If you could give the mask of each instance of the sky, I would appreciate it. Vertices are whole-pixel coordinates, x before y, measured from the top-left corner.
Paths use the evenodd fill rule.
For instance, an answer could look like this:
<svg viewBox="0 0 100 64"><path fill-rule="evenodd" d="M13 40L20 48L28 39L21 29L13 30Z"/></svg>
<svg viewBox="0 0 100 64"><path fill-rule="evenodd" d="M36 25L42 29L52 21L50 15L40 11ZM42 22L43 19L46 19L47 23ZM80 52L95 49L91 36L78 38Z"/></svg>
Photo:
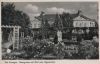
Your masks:
<svg viewBox="0 0 100 64"><path fill-rule="evenodd" d="M42 11L43 11L47 14L53 14L60 13L61 15L62 12L75 13L79 10L81 10L83 15L88 16L86 17L91 18L97 20L99 19L97 19L98 17L98 3L96 2L14 2L15 6L16 9L19 10L20 10L28 14L31 20L34 20L34 16L38 16L41 12Z"/></svg>

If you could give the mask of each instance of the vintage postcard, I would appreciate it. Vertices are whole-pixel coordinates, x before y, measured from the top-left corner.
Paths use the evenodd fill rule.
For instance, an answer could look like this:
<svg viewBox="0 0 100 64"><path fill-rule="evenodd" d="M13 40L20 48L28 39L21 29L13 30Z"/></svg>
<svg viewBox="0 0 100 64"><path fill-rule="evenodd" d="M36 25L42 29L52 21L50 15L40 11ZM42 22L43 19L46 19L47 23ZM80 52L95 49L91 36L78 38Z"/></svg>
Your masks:
<svg viewBox="0 0 100 64"><path fill-rule="evenodd" d="M81 0L73 1L75 0L69 1L60 0L54 1L50 0L46 1L45 0L41 1L31 0L32 1L25 0L19 1L21 0L3 0L1 1L0 2L1 20L0 33L0 60L1 58L0 62L3 64L99 64L100 60L99 55L99 12L99 1L94 0L86 1L79 1Z"/></svg>

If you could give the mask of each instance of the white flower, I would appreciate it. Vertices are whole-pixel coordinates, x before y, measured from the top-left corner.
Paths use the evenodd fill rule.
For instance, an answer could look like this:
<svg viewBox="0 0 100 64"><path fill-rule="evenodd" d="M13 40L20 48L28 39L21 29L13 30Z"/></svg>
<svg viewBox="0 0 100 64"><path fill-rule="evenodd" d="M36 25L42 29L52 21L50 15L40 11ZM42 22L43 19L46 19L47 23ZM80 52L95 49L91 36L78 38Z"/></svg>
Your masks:
<svg viewBox="0 0 100 64"><path fill-rule="evenodd" d="M9 49L7 49L7 53L11 53L11 50Z"/></svg>

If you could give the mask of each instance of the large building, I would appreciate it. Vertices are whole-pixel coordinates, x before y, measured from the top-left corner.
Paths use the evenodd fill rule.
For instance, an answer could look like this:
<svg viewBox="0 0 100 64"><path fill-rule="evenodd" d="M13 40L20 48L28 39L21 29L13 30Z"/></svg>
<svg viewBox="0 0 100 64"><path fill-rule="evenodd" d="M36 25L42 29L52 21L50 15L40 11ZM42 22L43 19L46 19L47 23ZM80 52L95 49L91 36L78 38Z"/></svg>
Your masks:
<svg viewBox="0 0 100 64"><path fill-rule="evenodd" d="M95 20L87 18L84 17L86 16L80 15L79 16L73 19L73 27L96 27L96 23Z"/></svg>
<svg viewBox="0 0 100 64"><path fill-rule="evenodd" d="M53 33L57 31L57 30L61 30L62 32L62 38L64 39L73 40L77 39L75 40L79 39L80 41L82 38L85 39L92 39L93 36L98 36L98 26L96 21L87 17L80 13L82 12L78 11L77 13L73 14L69 13L57 14L42 14L44 15L39 14L41 15L35 18L38 19L40 22L41 20L41 26L42 30L46 32L45 30L45 26L44 23L49 23L50 27L49 25L48 32L50 33L46 33L44 34L51 35L51 33L55 34L53 35L55 39L56 33ZM79 37L80 36L82 37Z"/></svg>

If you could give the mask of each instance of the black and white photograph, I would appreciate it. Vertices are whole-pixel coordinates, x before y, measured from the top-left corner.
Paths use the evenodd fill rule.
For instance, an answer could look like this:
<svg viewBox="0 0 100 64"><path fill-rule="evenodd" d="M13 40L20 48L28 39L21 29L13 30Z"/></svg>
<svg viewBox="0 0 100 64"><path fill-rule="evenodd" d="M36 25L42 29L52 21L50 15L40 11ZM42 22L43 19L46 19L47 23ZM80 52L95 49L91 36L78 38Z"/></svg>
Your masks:
<svg viewBox="0 0 100 64"><path fill-rule="evenodd" d="M1 2L1 41L1 46L2 52L1 50L2 56L2 60L64 60L62 59L67 60L92 60L99 59L99 22L98 18L99 18L98 12L99 14L99 9L98 7L99 3L97 2L76 2L72 1L74 2Z"/></svg>

